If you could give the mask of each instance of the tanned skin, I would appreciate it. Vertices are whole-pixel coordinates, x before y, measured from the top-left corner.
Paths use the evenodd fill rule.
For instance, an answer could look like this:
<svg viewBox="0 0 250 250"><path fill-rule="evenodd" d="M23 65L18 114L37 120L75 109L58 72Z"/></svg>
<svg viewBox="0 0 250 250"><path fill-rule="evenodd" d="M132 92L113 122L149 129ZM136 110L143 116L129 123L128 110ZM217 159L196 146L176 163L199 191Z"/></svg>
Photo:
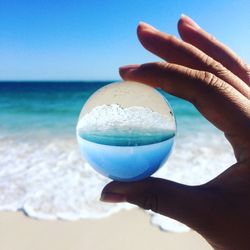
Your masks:
<svg viewBox="0 0 250 250"><path fill-rule="evenodd" d="M181 39L162 32L144 23L140 23L137 30L138 37L142 45L148 50L161 58L165 62L156 62L139 65L129 65L120 68L120 74L123 79L141 82L154 87L159 87L171 94L193 103L202 115L224 133L234 150L236 163L214 179L207 183L197 186L189 186L158 178L149 178L141 181L129 183L112 182L107 185L102 192L101 200L108 202L129 202L137 205L142 208L151 210L178 220L184 223L199 233L217 250L250 250L250 244L250 104L250 68L236 54L197 25L193 20L186 16L182 16L178 23L178 29Z"/></svg>

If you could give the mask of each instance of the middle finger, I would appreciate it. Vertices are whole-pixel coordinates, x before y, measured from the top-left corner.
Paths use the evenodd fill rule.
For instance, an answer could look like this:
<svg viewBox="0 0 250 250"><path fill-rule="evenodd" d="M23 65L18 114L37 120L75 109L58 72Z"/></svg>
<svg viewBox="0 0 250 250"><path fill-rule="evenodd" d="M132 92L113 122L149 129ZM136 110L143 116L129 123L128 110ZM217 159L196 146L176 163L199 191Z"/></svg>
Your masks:
<svg viewBox="0 0 250 250"><path fill-rule="evenodd" d="M173 36L164 33L157 30L151 26L144 23L141 23L138 27L137 33L140 41L145 48L165 60L169 62L179 64L193 69L207 71L215 75L232 86L236 89L242 94L250 100L250 90L246 83L239 78L227 69L221 64L197 48Z"/></svg>

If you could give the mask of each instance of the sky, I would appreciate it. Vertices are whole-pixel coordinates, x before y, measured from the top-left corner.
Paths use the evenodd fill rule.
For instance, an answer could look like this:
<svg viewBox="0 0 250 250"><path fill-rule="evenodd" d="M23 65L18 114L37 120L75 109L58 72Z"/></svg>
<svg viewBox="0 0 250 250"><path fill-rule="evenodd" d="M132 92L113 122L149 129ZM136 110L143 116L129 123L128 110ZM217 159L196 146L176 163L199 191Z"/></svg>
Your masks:
<svg viewBox="0 0 250 250"><path fill-rule="evenodd" d="M134 63L141 63L159 60L159 59L142 48L136 36L136 28L139 21L145 21L170 34L178 36L176 24L182 13L190 16L202 27L229 46L248 62L250 62L250 0L213 0L209 1L193 0L99 0L0 0L0 80L108 80L119 79L118 68L123 65Z"/></svg>

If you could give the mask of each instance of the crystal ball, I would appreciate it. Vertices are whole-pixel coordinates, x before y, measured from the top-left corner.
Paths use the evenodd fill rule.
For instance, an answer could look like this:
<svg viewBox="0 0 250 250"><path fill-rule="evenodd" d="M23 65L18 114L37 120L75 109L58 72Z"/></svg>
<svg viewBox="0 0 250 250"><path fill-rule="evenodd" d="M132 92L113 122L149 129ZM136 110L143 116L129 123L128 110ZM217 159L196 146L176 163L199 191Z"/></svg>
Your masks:
<svg viewBox="0 0 250 250"><path fill-rule="evenodd" d="M81 153L86 161L99 173L114 180L121 181L137 181L148 177L157 171L165 162L168 158L172 148L176 131L176 124L172 109L163 95L156 89L142 83L125 81L125 82L112 83L101 88L94 93L86 102L81 111L76 128L76 133Z"/></svg>

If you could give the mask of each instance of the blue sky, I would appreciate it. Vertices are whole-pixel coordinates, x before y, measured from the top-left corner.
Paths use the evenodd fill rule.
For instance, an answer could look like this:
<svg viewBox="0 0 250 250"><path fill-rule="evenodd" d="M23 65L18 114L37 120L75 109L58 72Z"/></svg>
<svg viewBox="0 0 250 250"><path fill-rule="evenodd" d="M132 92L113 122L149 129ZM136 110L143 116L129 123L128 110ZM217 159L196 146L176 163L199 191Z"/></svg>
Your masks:
<svg viewBox="0 0 250 250"><path fill-rule="evenodd" d="M250 62L250 0L213 0L209 1L193 0L158 0L129 0L125 1L113 0L70 0L0 0L0 80L94 80L119 79L118 67L125 64L141 63L158 59L142 48L136 37L136 26L139 21L147 22L166 32L177 35L176 24L181 13L189 15L204 28L228 45L247 61Z"/></svg>

